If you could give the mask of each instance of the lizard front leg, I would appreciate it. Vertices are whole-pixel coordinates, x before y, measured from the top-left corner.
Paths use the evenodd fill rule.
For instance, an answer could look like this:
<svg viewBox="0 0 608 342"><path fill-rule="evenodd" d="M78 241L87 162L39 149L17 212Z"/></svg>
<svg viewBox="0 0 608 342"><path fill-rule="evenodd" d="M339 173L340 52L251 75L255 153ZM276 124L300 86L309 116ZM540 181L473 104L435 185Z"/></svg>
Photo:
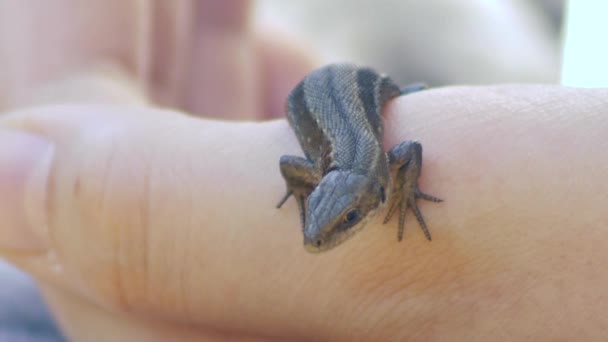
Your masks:
<svg viewBox="0 0 608 342"><path fill-rule="evenodd" d="M391 149L387 154L387 156L391 169L397 169L397 174L393 186L389 210L385 219L384 224L388 222L396 210L400 208L398 232L398 240L402 241L404 229L405 215L408 208L412 209L427 239L431 241L431 236L423 217L417 205L417 201L419 198L435 202L441 202L442 200L433 196L421 192L418 187L418 179L421 172L422 160L422 147L419 142L411 141L404 141Z"/></svg>
<svg viewBox="0 0 608 342"><path fill-rule="evenodd" d="M280 208L290 196L294 196L297 202L300 214L300 218L303 229L305 225L306 201L308 196L318 184L321 177L314 163L307 159L300 157L286 155L280 158L280 167L281 173L286 182L287 190L284 196L277 205L277 208Z"/></svg>

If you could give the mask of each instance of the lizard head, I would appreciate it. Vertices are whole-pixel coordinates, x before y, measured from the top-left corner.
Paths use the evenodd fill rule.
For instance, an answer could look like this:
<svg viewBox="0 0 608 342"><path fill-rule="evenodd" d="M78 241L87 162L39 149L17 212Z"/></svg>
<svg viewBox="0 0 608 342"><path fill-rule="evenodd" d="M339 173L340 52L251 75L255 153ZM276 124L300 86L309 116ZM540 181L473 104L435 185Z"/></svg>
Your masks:
<svg viewBox="0 0 608 342"><path fill-rule="evenodd" d="M314 253L325 251L332 248L345 241L363 228L368 221L374 216L378 208L385 202L386 196L384 186L378 180L360 174L338 170L334 170L328 173L308 197L304 231L304 245L307 251Z"/></svg>

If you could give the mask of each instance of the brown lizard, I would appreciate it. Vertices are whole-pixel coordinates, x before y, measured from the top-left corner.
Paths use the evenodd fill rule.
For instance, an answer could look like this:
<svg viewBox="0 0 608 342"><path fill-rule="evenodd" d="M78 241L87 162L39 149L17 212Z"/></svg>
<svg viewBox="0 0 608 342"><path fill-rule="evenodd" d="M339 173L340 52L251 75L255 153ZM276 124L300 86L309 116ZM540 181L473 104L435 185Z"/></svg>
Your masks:
<svg viewBox="0 0 608 342"><path fill-rule="evenodd" d="M422 145L415 141L404 141L385 153L382 145L383 131L382 111L387 101L401 95L424 89L424 86L415 85L400 89L389 77L379 74L370 68L347 64L333 64L318 69L309 74L292 90L287 100L287 118L307 158L283 155L280 159L280 169L287 186L287 193L277 205L279 209L292 194L295 198L299 208L306 250L315 253L327 250L343 242L362 229L389 198L390 204L384 223L388 222L396 210L400 209L398 232L398 241L403 239L405 215L408 208L412 209L427 239L432 238L417 204L418 198L441 203L439 198L421 192L417 186L422 164ZM396 170L396 179L392 183L390 170Z"/></svg>

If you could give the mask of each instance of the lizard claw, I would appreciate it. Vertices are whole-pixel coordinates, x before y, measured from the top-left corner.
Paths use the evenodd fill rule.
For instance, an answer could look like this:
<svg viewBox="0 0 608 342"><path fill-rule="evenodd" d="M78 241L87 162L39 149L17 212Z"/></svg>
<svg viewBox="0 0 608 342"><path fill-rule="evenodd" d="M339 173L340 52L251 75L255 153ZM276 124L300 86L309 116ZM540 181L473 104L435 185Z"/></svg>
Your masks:
<svg viewBox="0 0 608 342"><path fill-rule="evenodd" d="M392 216L396 210L398 206L399 202L401 202L401 200L396 198L396 196L393 196L393 200L391 200L391 204L387 213L384 220L383 219L383 224L385 224L389 222Z"/></svg>
<svg viewBox="0 0 608 342"><path fill-rule="evenodd" d="M304 194L296 191L290 190L288 190L284 196L279 202L275 208L280 209L282 205L286 202L289 197L293 195L297 202L298 207L300 215L300 219L301 223L303 229L305 225L305 212L306 208L305 203L307 196Z"/></svg>
<svg viewBox="0 0 608 342"><path fill-rule="evenodd" d="M292 194L293 196L293 192L288 190L284 196L279 202L276 206L277 209L280 209L282 206L288 199Z"/></svg>
<svg viewBox="0 0 608 342"><path fill-rule="evenodd" d="M417 188L409 194L408 194L403 190L392 196L392 202L388 212L383 222L384 225L389 221L398 208L400 208L398 230L398 240L402 241L404 232L405 216L408 208L411 208L414 213L419 224L426 238L430 241L432 240L431 234L427 227L423 216L417 204L417 200L420 199L428 200L434 202L442 202L443 200L438 198L421 192Z"/></svg>
<svg viewBox="0 0 608 342"><path fill-rule="evenodd" d="M442 202L443 202L443 199L438 198L434 196L424 193L418 190L416 190L416 198L420 198L429 201L437 203Z"/></svg>

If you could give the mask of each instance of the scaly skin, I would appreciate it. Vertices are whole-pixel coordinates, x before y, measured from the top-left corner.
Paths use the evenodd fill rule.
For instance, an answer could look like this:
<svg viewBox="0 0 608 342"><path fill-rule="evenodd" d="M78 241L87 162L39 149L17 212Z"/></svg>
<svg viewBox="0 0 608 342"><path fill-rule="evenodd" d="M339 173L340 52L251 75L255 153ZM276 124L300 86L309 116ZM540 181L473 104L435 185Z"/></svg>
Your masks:
<svg viewBox="0 0 608 342"><path fill-rule="evenodd" d="M408 208L412 209L427 239L432 239L417 204L418 199L440 202L438 198L425 194L419 190L417 184L422 164L422 146L416 141L404 141L385 154L382 144L383 128L382 112L386 102L397 96L419 90L424 88L415 84L402 90L390 79L368 68L345 64L334 64L323 67L312 72L294 88L287 100L287 118L297 137L306 157L284 156L280 158L280 167L287 186L287 193L276 207L280 207L293 194L298 204L304 237L304 246L310 252L316 253L330 249L345 241L363 228L390 199L389 211L384 222L388 221L396 210L400 209L398 232L398 240L403 238L405 215ZM391 169L396 171L396 180L391 180Z"/></svg>

